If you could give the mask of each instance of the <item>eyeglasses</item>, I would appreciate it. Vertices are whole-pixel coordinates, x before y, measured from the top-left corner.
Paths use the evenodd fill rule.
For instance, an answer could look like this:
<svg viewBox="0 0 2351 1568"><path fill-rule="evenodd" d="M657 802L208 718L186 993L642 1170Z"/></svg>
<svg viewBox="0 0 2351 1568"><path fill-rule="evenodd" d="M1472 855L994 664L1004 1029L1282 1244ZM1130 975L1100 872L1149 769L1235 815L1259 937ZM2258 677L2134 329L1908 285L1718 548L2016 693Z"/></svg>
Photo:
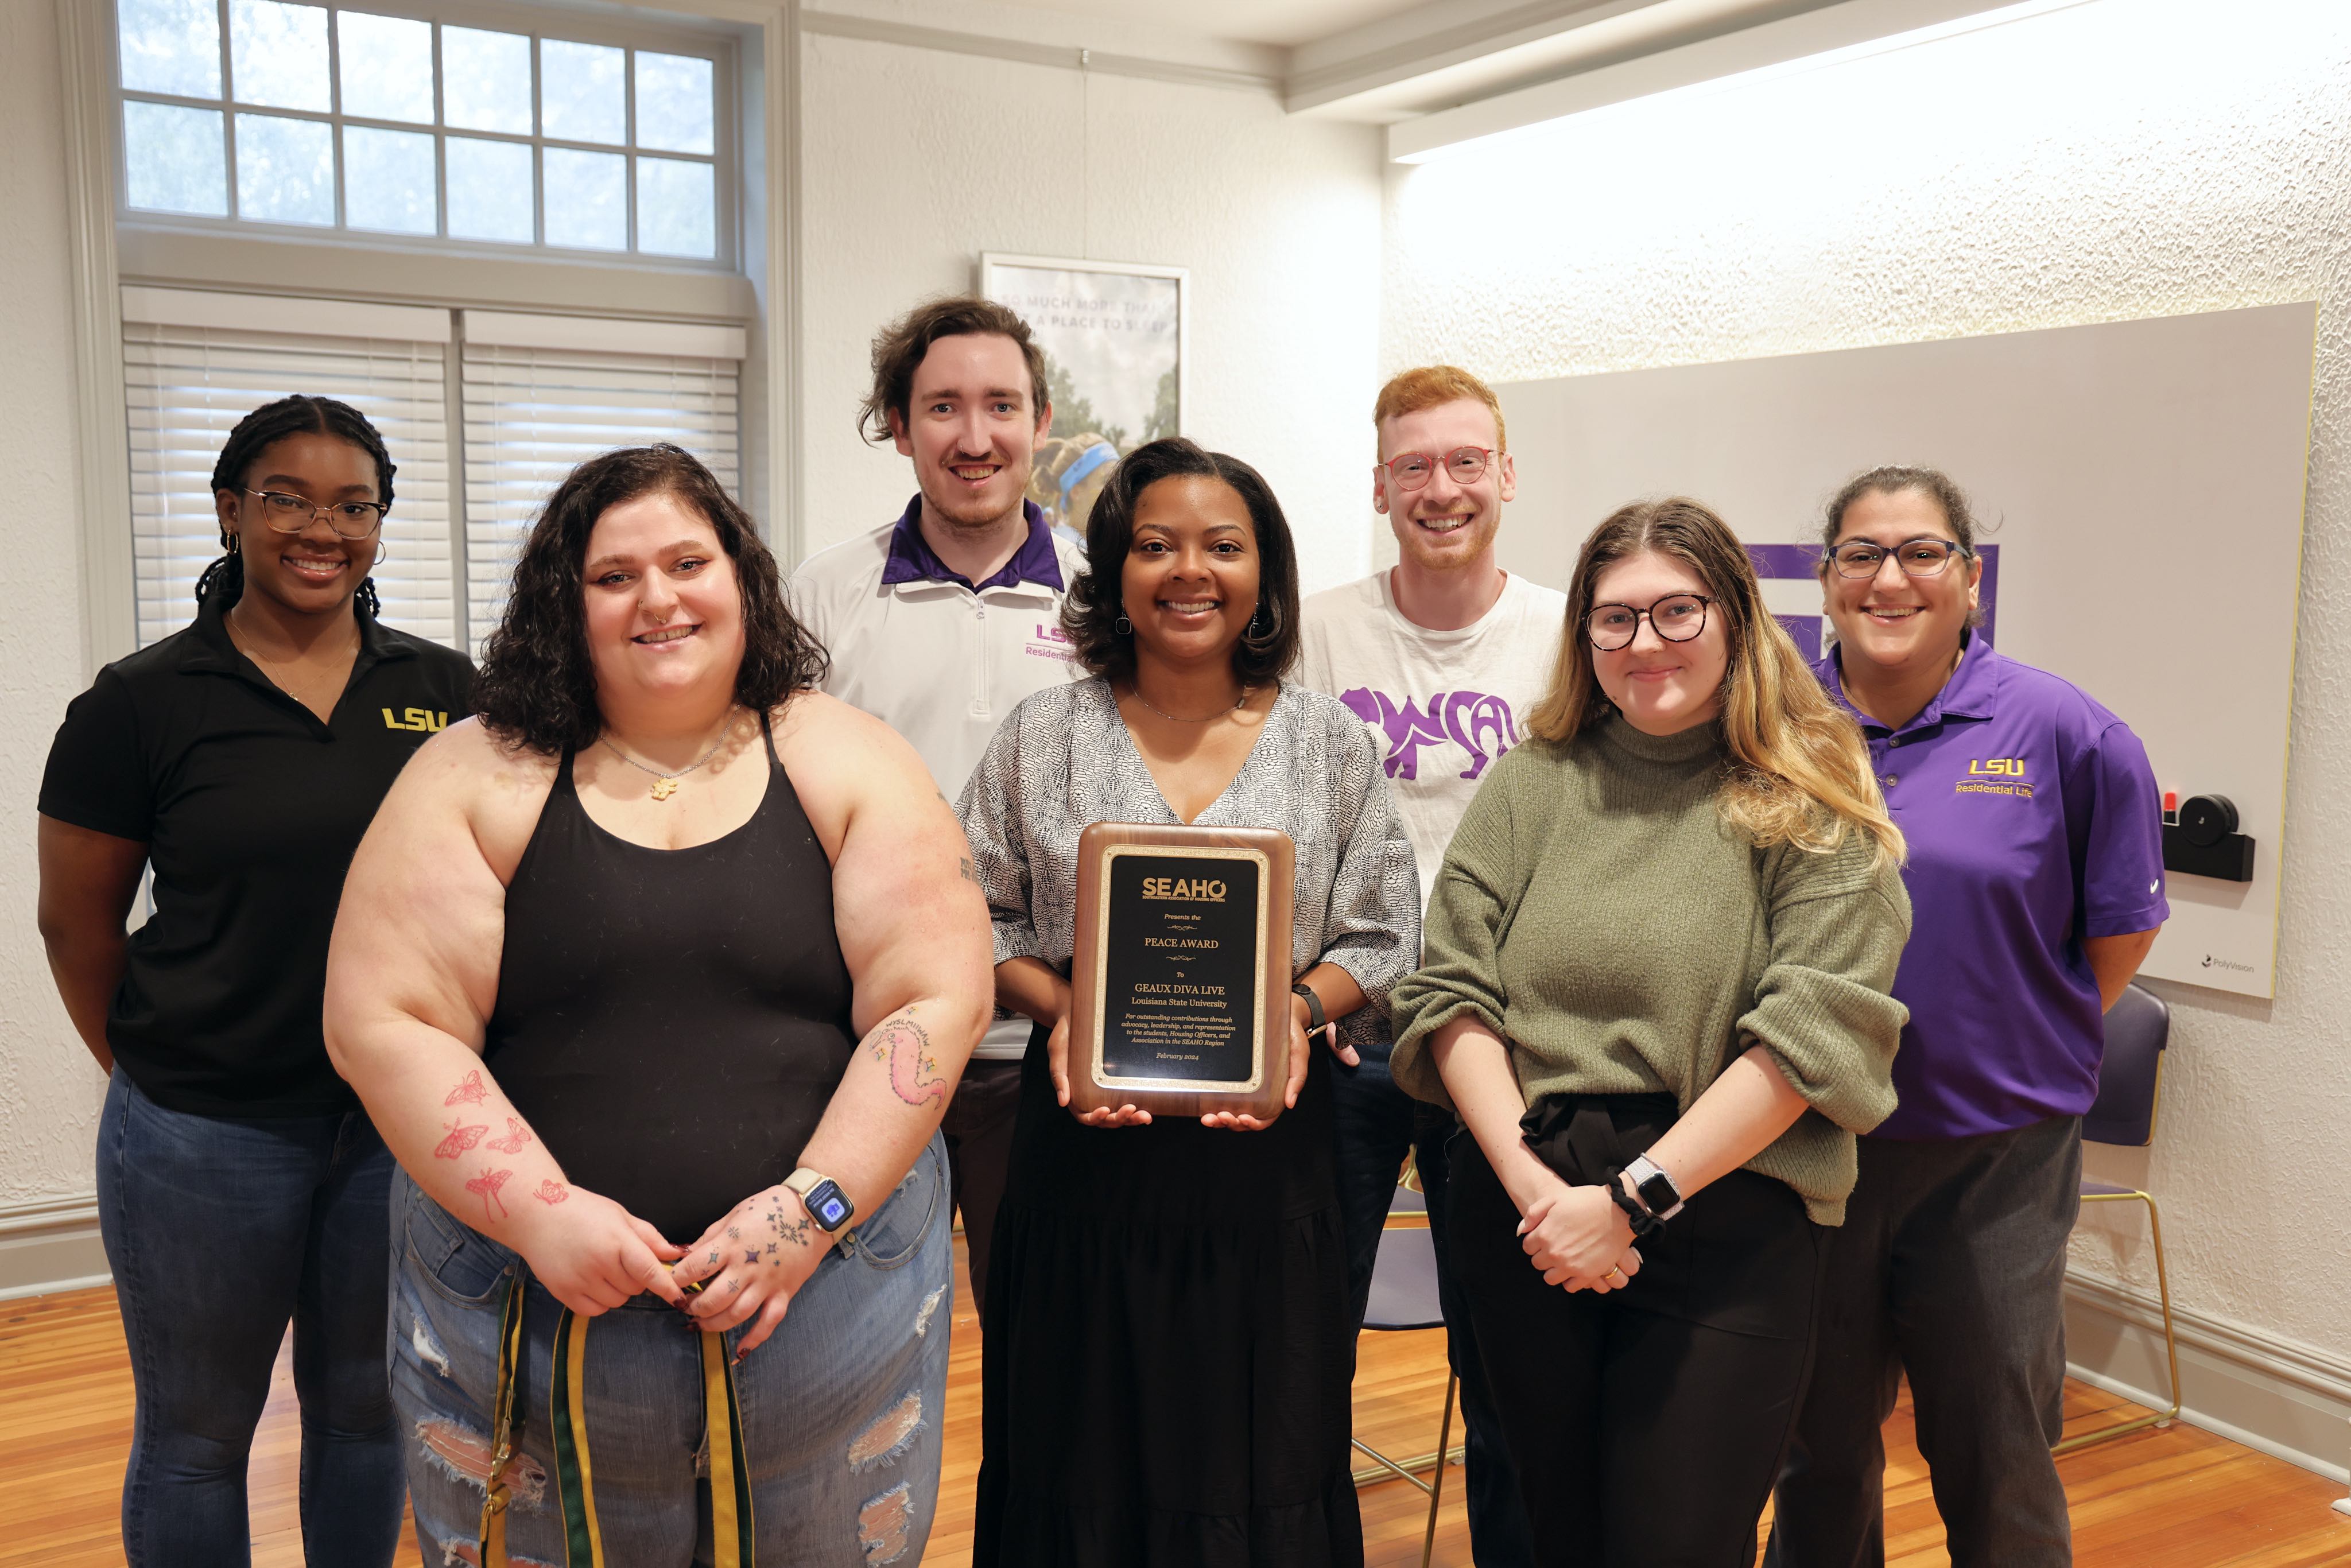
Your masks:
<svg viewBox="0 0 2351 1568"><path fill-rule="evenodd" d="M1704 632L1710 599L1700 594L1681 593L1661 598L1645 610L1616 602L1594 606L1584 618L1584 633L1593 649L1604 652L1622 650L1634 641L1645 617L1660 639L1677 643L1695 639Z"/></svg>
<svg viewBox="0 0 2351 1568"><path fill-rule="evenodd" d="M1906 539L1891 549L1866 540L1847 541L1833 548L1826 552L1838 575L1854 580L1876 577L1889 554L1893 555L1904 574L1915 578L1939 576L1954 556L1972 557L1973 552L1951 540L1930 535Z"/></svg>
<svg viewBox="0 0 2351 1568"><path fill-rule="evenodd" d="M1426 453L1405 453L1375 465L1375 473L1384 473L1401 490L1413 491L1426 486L1441 459ZM1463 445L1444 455L1441 461L1449 478L1458 486L1465 486L1475 484L1485 475L1493 455L1493 449Z"/></svg>
<svg viewBox="0 0 2351 1568"><path fill-rule="evenodd" d="M264 520L275 531L294 535L305 529L315 517L324 517L337 535L347 539L362 539L376 532L388 510L388 504L364 501L349 501L322 505L287 492L246 490L243 493L260 498Z"/></svg>

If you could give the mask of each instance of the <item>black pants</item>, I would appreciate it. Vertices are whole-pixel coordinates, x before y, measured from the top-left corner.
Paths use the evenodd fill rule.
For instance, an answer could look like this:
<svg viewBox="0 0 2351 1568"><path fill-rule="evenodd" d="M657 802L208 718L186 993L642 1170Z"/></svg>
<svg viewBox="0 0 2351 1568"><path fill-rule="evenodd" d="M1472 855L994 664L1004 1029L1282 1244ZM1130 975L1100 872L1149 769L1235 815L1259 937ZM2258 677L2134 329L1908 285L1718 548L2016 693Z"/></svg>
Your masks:
<svg viewBox="0 0 2351 1568"><path fill-rule="evenodd" d="M1954 1568L2063 1568L2072 1561L2067 1501L2049 1448L2060 1435L2065 1361L2062 1294L2067 1242L2079 1210L2080 1121L2060 1117L2002 1133L1938 1142L1860 1139L1860 1181L1831 1244L1820 1355L1779 1488L1768 1564L1788 1568L1876 1568L1885 1563L1882 1422L1893 1410L1903 1369L1910 1375L1919 1450L1928 1463Z"/></svg>
<svg viewBox="0 0 2351 1568"><path fill-rule="evenodd" d="M987 1274L995 1220L1007 1184L1014 1124L1019 1105L1021 1063L1017 1061L976 1060L968 1062L940 1127L948 1149L953 1200L963 1218L969 1268L972 1304L986 1330Z"/></svg>
<svg viewBox="0 0 2351 1568"><path fill-rule="evenodd" d="M1458 1405L1465 1455L1463 1481L1473 1557L1479 1568L1526 1568L1534 1561L1516 1474L1501 1439L1466 1312L1446 1259L1446 1142L1457 1126L1452 1113L1414 1100L1395 1084L1389 1069L1393 1046L1384 1040L1362 1048L1357 1067L1331 1061L1340 1207L1348 1242L1350 1327L1361 1333L1380 1243L1405 1154L1414 1153L1427 1206L1430 1240L1437 1266L1438 1305L1446 1322L1448 1363L1460 1382Z"/></svg>
<svg viewBox="0 0 2351 1568"><path fill-rule="evenodd" d="M1791 1187L1771 1178L1737 1171L1699 1192L1661 1234L1642 1246L1643 1269L1628 1288L1601 1295L1545 1285L1515 1235L1520 1215L1473 1138L1464 1130L1451 1141L1450 1249L1533 1530L1536 1563L1553 1568L1740 1568L1752 1562L1756 1525L1778 1469L1808 1370L1824 1237ZM1526 1117L1530 1145L1570 1184L1595 1184L1649 1146L1676 1119L1670 1095L1546 1097Z"/></svg>

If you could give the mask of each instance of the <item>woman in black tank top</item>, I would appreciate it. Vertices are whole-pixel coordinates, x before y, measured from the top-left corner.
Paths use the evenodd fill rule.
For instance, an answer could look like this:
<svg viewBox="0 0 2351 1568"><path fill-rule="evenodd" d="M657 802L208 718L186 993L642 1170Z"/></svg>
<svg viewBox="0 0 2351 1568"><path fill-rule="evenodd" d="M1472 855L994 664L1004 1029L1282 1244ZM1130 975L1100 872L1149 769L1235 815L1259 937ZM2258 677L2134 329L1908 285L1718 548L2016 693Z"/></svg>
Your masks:
<svg viewBox="0 0 2351 1568"><path fill-rule="evenodd" d="M959 829L914 753L880 724L811 690L825 657L790 616L773 561L741 510L692 456L665 446L623 450L582 465L554 494L524 548L503 622L486 645L472 721L428 743L380 812L348 878L329 972L327 1041L406 1173L394 1190L393 1376L419 1533L428 1558L684 1565L707 1540L716 1563L918 1561L937 1480L951 1267L939 1114L989 1012L990 938Z"/></svg>

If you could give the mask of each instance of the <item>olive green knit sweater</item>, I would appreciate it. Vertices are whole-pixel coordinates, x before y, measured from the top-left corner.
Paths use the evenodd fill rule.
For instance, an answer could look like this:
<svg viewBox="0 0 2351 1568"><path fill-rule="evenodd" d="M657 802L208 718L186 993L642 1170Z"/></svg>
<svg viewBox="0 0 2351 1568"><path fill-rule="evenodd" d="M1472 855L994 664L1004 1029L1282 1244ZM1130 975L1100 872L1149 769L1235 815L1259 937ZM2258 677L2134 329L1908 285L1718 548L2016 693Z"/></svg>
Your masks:
<svg viewBox="0 0 2351 1568"><path fill-rule="evenodd" d="M1453 839L1427 908L1424 967L1393 991L1394 1078L1416 1097L1451 1107L1425 1041L1435 1030L1464 1012L1479 1017L1505 1040L1526 1102L1554 1093L1673 1093L1684 1112L1749 1045L1762 1043L1812 1108L1745 1167L1793 1186L1818 1224L1840 1225L1855 1175L1855 1134L1874 1128L1895 1106L1889 1067L1907 1010L1887 995L1910 925L1910 907L1896 868L1876 863L1873 840L1850 830L1834 852L1755 847L1719 817L1715 800L1727 756L1712 725L1662 738L1643 734L1614 715L1562 747L1531 740L1507 753L1479 789Z"/></svg>

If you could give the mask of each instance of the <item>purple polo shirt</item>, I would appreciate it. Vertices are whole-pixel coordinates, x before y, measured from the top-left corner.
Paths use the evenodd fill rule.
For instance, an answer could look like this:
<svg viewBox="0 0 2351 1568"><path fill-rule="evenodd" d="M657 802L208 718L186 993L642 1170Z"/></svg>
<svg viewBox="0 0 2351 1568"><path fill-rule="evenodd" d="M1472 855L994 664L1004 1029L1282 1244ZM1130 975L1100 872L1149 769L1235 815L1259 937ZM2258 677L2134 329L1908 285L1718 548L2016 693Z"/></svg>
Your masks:
<svg viewBox="0 0 2351 1568"><path fill-rule="evenodd" d="M1046 515L1035 502L1024 500L1023 512L1028 527L1028 538L1002 569L985 581L976 584L945 566L925 538L920 528L921 497L918 493L893 526L881 577L882 586L917 580L956 582L976 592L983 589L1011 586L1026 580L1062 591L1066 590Z"/></svg>
<svg viewBox="0 0 2351 1568"><path fill-rule="evenodd" d="M2087 1112L2095 1099L2104 1040L2099 994L2082 939L2146 931L2166 920L2158 791L2143 745L2121 720L2066 680L2001 655L1975 633L1946 687L1911 721L1893 732L1851 707L1834 650L1814 667L1824 686L1860 723L1886 800L1909 845L1904 877L1915 919L1892 993L1911 1009L1892 1068L1899 1106L1873 1136L1915 1140L1972 1136Z"/></svg>

